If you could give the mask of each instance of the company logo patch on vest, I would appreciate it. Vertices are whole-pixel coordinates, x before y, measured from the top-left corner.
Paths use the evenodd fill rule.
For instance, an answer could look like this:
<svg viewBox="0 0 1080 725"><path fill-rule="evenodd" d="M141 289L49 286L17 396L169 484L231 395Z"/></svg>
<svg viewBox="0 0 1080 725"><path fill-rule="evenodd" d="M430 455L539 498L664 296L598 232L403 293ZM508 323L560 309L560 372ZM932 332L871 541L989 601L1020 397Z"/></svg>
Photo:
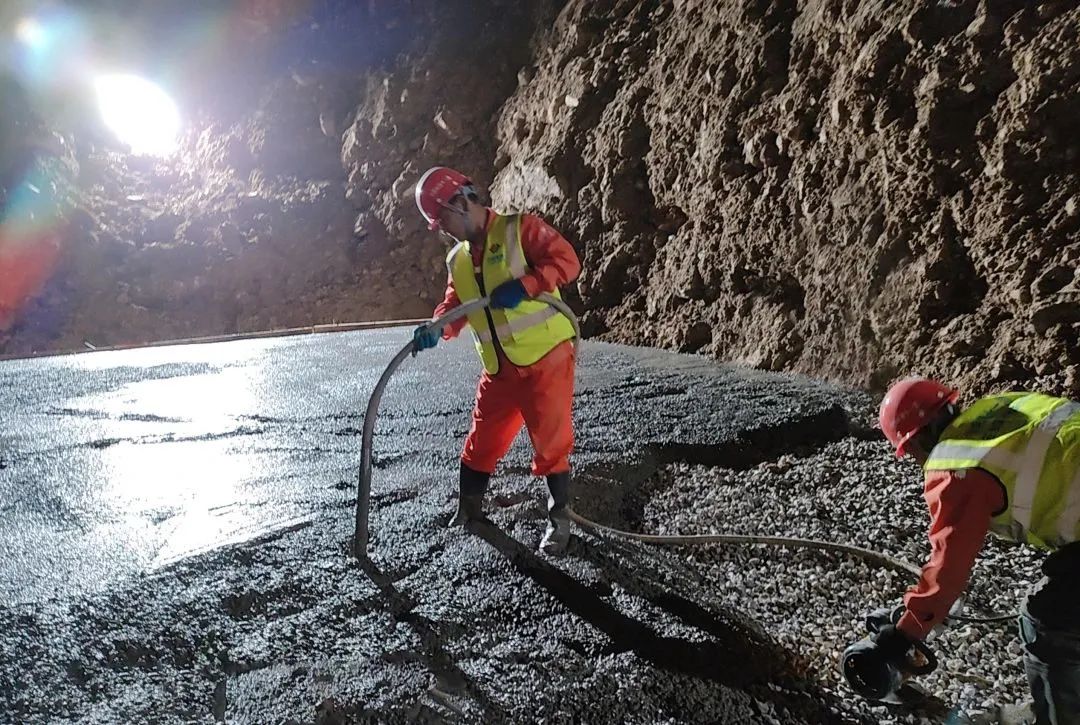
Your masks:
<svg viewBox="0 0 1080 725"><path fill-rule="evenodd" d="M496 374L500 368L496 341L509 361L518 366L529 366L540 360L557 345L574 337L573 326L567 318L546 303L528 299L511 309L479 311L467 315L477 350L488 374ZM529 272L520 238L520 215L496 215L489 226L483 259L479 269L474 267L468 243L464 241L452 248L447 256L447 266L460 300L464 303L482 297L480 279L484 290L493 290L505 282L522 277ZM557 289L553 295L561 299Z"/></svg>
<svg viewBox="0 0 1080 725"><path fill-rule="evenodd" d="M500 264L504 261L503 245L501 241L495 240L497 241L489 241L487 250L485 263L494 264Z"/></svg>

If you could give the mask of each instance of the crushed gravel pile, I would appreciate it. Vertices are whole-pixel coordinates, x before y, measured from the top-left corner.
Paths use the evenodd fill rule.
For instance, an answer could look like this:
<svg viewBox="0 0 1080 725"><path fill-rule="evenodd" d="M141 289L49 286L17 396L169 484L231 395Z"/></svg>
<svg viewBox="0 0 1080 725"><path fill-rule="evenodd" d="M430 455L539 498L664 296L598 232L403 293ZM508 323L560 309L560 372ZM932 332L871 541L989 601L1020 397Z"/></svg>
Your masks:
<svg viewBox="0 0 1080 725"><path fill-rule="evenodd" d="M743 533L818 539L860 545L920 565L930 550L926 535L929 519L921 494L921 477L916 465L896 461L886 443L848 438L806 455L788 454L743 471L678 463L661 468L645 485L641 530L658 533ZM846 644L864 636L862 617L872 609L898 602L911 577L838 555L762 547L714 547L681 550L689 564L711 583L716 602L747 614L786 647L802 655L810 672L839 697L851 699L838 670L839 654ZM941 663L935 673L919 681L948 708L960 706L972 717L1029 698L1015 624L1008 622L1000 624L963 624L946 629L932 641ZM977 618L1016 611L1030 583L1036 581L1041 557L1030 549L989 539L974 570L965 614ZM928 714L881 708L869 709L881 722L916 723ZM851 701L852 711L866 712L866 706Z"/></svg>

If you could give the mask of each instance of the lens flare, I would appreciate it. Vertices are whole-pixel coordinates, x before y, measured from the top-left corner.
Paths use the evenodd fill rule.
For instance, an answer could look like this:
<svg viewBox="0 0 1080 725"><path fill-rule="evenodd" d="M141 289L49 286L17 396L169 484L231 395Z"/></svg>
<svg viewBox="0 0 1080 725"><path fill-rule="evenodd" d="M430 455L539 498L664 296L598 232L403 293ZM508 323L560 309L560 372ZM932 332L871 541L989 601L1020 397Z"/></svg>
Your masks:
<svg viewBox="0 0 1080 725"><path fill-rule="evenodd" d="M41 48L45 43L47 39L45 30L41 22L34 18L28 17L20 20L15 27L15 34L17 39L22 43L30 48L37 49Z"/></svg>
<svg viewBox="0 0 1080 725"><path fill-rule="evenodd" d="M111 74L98 77L94 83L100 111L104 123L120 141L128 145L135 154L159 156L167 155L176 149L181 125L179 110L174 101L157 85L141 77L129 74Z"/></svg>

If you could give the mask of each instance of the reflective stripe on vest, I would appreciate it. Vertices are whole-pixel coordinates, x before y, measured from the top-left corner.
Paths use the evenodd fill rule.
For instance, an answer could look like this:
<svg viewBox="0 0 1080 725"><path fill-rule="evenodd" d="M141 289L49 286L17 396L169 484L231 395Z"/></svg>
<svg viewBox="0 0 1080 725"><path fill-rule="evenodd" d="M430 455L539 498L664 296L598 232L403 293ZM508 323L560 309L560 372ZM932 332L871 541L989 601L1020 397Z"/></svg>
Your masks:
<svg viewBox="0 0 1080 725"><path fill-rule="evenodd" d="M1069 401L1054 409L1051 414L1038 424L1033 432L1024 452L1014 488L1012 505L1013 517L1026 531L1030 530L1032 509L1036 491L1046 459L1048 450L1058 430L1070 416L1080 411L1080 404Z"/></svg>
<svg viewBox="0 0 1080 725"><path fill-rule="evenodd" d="M993 474L1003 485L1008 499L1006 509L995 516L991 529L999 535L1047 548L1077 540L1077 527L1080 521L1080 403L1038 394L1009 393L979 400L959 415L942 435L942 439L932 450L924 467L928 471L980 468Z"/></svg>
<svg viewBox="0 0 1080 725"><path fill-rule="evenodd" d="M990 446L979 446L948 441L943 441L935 446L926 465L934 464L933 468L952 468L949 462L959 460L976 459L993 466L1009 470L1015 473L1019 470L1021 455L1003 449Z"/></svg>
<svg viewBox="0 0 1080 725"><path fill-rule="evenodd" d="M527 273L527 267L522 246L519 239L520 217L516 215L512 222L505 224L505 237L506 259L512 278L519 279Z"/></svg>
<svg viewBox="0 0 1080 725"><path fill-rule="evenodd" d="M530 327L540 324L560 313L553 307L549 307L509 321L505 324L496 326L496 332L500 339L506 339L514 333L523 331ZM487 330L474 331L477 337L483 342L493 342L492 334Z"/></svg>

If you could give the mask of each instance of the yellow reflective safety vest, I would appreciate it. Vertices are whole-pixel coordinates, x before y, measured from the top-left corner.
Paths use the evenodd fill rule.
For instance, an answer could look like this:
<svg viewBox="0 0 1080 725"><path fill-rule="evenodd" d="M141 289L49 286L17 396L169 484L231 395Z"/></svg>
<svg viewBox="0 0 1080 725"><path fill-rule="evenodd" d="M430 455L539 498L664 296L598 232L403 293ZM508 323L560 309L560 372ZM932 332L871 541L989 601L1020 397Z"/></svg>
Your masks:
<svg viewBox="0 0 1080 725"><path fill-rule="evenodd" d="M992 520L991 531L1001 537L1051 550L1080 539L1080 404L1066 399L1031 393L1006 393L980 399L960 413L943 433L924 466L925 471L981 469L993 475L1004 488L1008 503Z"/></svg>
<svg viewBox="0 0 1080 725"><path fill-rule="evenodd" d="M518 366L528 366L537 362L560 343L574 337L574 329L570 321L553 307L543 302L527 299L514 308L505 310L483 309L466 315L477 350L486 371L494 376L500 368L496 345L500 346L509 361ZM474 267L469 241L462 242L451 249L445 260L459 299L464 303L486 296L502 283L523 277L529 270L520 238L520 215L505 215L494 214L488 229L481 270ZM557 289L552 295L561 299Z"/></svg>

